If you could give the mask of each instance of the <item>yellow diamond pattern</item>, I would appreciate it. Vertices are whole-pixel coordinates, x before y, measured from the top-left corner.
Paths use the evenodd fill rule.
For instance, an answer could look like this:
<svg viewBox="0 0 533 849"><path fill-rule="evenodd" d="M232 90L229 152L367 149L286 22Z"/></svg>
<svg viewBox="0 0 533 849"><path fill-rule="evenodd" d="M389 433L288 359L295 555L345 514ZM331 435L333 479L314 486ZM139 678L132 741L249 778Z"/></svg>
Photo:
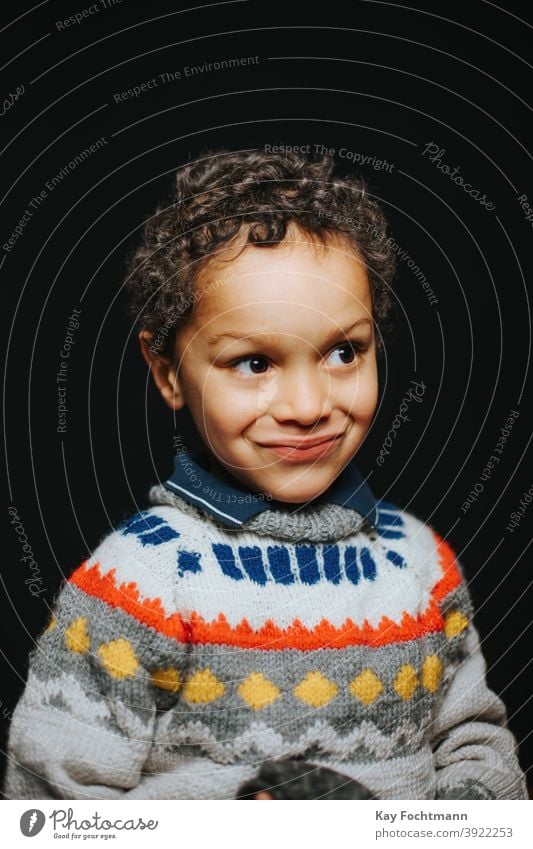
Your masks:
<svg viewBox="0 0 533 849"><path fill-rule="evenodd" d="M364 704L369 705L373 703L382 692L384 688L382 682L374 671L367 668L355 677L349 686L350 693Z"/></svg>
<svg viewBox="0 0 533 849"><path fill-rule="evenodd" d="M124 638L118 638L100 646L97 653L102 660L102 663L107 672L113 677L121 679L133 676L140 665L130 642Z"/></svg>
<svg viewBox="0 0 533 849"><path fill-rule="evenodd" d="M83 654L88 651L90 644L90 638L87 629L87 619L84 617L77 617L68 628L65 632L64 637L65 644L70 651Z"/></svg>
<svg viewBox="0 0 533 849"><path fill-rule="evenodd" d="M338 688L336 684L328 679L321 673L317 671L315 672L309 672L299 684L294 689L294 695L301 701L313 707L317 708L323 706L331 701L338 694Z"/></svg>
<svg viewBox="0 0 533 849"><path fill-rule="evenodd" d="M238 692L242 699L254 710L259 710L273 703L280 695L280 690L261 673L252 673L242 682L238 688Z"/></svg>
<svg viewBox="0 0 533 849"><path fill-rule="evenodd" d="M224 685L213 673L209 668L195 672L185 684L183 692L183 698L188 702L193 704L204 703L208 703L217 699L224 695L225 691Z"/></svg>
<svg viewBox="0 0 533 849"><path fill-rule="evenodd" d="M442 673L442 663L440 659L437 655L428 655L424 661L421 672L421 682L423 687L430 692L435 692L439 685Z"/></svg>
<svg viewBox="0 0 533 849"><path fill-rule="evenodd" d="M152 682L154 686L160 689L166 690L173 693L177 692L180 686L181 682L179 671L175 668L163 668L152 671L151 676Z"/></svg>
<svg viewBox="0 0 533 849"><path fill-rule="evenodd" d="M450 639L459 634L468 627L468 619L459 611L451 611L446 615L444 620L445 628L445 634L448 639Z"/></svg>
<svg viewBox="0 0 533 849"><path fill-rule="evenodd" d="M394 690L402 699L406 701L412 698L414 692L418 685L418 678L415 670L411 665L407 664L400 667L400 669L394 681Z"/></svg>

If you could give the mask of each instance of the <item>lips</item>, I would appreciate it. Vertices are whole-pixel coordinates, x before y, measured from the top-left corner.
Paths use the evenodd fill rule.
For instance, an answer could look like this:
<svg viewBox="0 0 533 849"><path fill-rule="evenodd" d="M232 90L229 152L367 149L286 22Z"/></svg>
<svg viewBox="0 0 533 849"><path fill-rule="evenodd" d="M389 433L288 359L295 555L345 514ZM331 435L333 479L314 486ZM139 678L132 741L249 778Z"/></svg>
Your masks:
<svg viewBox="0 0 533 849"><path fill-rule="evenodd" d="M337 434L327 437L322 437L305 440L301 440L296 444L289 444L281 443L262 445L268 450L274 453L279 457L288 462L305 462L320 458L330 451L335 449L339 442L343 434Z"/></svg>
<svg viewBox="0 0 533 849"><path fill-rule="evenodd" d="M294 448L300 450L307 449L323 443L332 441L332 440L340 438L343 434L328 434L320 437L310 438L291 439L287 438L276 442L258 443L262 446L272 448L283 447Z"/></svg>

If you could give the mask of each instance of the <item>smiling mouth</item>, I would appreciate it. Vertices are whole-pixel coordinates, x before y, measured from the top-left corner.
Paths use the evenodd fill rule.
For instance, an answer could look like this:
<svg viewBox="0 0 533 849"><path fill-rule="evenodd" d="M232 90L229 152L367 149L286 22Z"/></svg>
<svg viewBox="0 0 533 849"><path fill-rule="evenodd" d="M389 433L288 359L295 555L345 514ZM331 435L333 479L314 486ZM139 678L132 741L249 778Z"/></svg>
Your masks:
<svg viewBox="0 0 533 849"><path fill-rule="evenodd" d="M315 458L321 456L336 447L344 434L338 434L338 435L323 439L310 445L305 443L297 445L289 445L281 443L276 444L260 445L264 448L275 453L282 458L288 460L300 461Z"/></svg>

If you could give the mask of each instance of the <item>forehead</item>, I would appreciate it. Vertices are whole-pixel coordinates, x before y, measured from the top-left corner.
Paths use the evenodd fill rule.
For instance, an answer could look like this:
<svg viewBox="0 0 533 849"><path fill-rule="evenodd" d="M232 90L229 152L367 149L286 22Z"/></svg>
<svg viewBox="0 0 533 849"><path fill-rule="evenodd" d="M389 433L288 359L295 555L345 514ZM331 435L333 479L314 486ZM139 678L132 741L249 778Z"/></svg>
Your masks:
<svg viewBox="0 0 533 849"><path fill-rule="evenodd" d="M304 235L299 235L274 247L249 246L234 258L208 265L197 284L197 298L196 321L214 331L213 325L231 324L247 330L247 322L256 322L260 316L268 328L274 324L277 330L289 329L295 322L300 326L307 322L345 325L347 314L351 317L370 316L372 303L369 283L365 265L348 242L342 239L330 239L326 245L318 244Z"/></svg>

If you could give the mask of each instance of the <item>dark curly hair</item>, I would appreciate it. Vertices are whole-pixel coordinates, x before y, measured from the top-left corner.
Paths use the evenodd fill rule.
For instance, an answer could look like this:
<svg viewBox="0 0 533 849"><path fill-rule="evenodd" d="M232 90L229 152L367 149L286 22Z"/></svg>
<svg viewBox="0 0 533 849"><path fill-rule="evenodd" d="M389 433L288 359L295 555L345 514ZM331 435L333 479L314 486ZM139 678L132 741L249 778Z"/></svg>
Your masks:
<svg viewBox="0 0 533 849"><path fill-rule="evenodd" d="M192 313L197 299L193 284L211 260L239 237L245 237L242 251L250 244L264 248L273 247L284 239L290 224L325 245L332 235L344 235L365 263L370 283L374 319L381 329L391 306L390 285L395 269L395 256L388 239L386 221L378 203L368 194L364 181L358 177L333 177L334 163L330 157L314 160L295 152L266 153L261 150L229 151L210 151L177 170L174 195L151 216L145 224L142 243L128 260L128 273L125 284L130 297L130 310L138 328L152 333L152 352L173 360L176 330L185 324Z"/></svg>

